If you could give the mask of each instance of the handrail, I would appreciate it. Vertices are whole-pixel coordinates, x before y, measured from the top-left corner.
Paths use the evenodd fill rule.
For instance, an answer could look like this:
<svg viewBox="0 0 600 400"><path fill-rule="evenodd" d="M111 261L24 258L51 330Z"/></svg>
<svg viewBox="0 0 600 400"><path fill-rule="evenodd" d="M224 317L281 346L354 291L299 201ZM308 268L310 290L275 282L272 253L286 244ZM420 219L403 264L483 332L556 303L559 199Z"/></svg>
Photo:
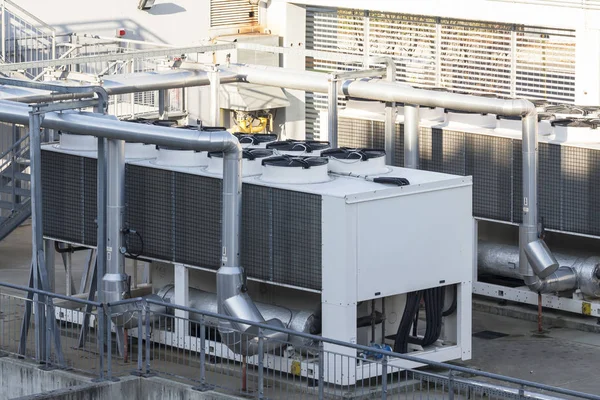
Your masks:
<svg viewBox="0 0 600 400"><path fill-rule="evenodd" d="M5 4L15 8L16 10L26 16L26 17L31 19L44 28L45 28L51 31L51 34L55 34L56 30L52 27L34 15L29 12L10 0L2 0Z"/></svg>
<svg viewBox="0 0 600 400"><path fill-rule="evenodd" d="M276 331L319 342L329 343L335 345L378 354L389 357L397 358L417 363L446 369L519 385L544 390L569 396L575 396L591 400L600 400L600 396L575 391L510 377L473 369L440 362L433 361L390 351L383 350L357 344L344 342L337 340L295 331L288 329L250 321L206 311L202 311L189 307L158 301L148 298L139 297L112 303L113 306L143 301L152 304L194 313L228 321L250 325L262 329ZM110 307L111 303L106 305Z"/></svg>
<svg viewBox="0 0 600 400"><path fill-rule="evenodd" d="M13 289L18 290L29 292L40 295L46 296L63 300L75 302L80 303L84 305L88 305L98 307L102 307L103 303L78 298L59 294L29 287L13 284L5 282L0 282L0 287L5 287Z"/></svg>
<svg viewBox="0 0 600 400"><path fill-rule="evenodd" d="M0 159L4 158L5 157L9 154L14 151L16 147L22 143L24 141L29 138L29 134L27 134L14 143L13 144L11 147L1 154L0 155Z"/></svg>

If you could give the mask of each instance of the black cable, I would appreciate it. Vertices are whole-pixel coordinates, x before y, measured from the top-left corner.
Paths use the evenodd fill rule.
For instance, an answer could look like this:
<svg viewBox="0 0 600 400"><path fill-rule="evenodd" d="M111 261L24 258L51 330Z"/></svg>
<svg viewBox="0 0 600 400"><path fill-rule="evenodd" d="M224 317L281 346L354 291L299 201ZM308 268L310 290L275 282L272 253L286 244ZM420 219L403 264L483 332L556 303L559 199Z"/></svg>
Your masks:
<svg viewBox="0 0 600 400"><path fill-rule="evenodd" d="M125 252L124 254L128 257L136 259L142 254L143 254L144 248L144 243L143 239L141 235L138 231L131 229L128 228L123 231L124 232L125 240ZM140 251L137 253L131 253L129 249L130 248L129 243L129 236L131 233L135 234L138 238L140 242Z"/></svg>
<svg viewBox="0 0 600 400"><path fill-rule="evenodd" d="M453 285L453 298L452 302L450 306L447 310L442 313L442 316L445 317L449 316L455 313L457 308L457 294L458 296L457 289L457 285Z"/></svg>

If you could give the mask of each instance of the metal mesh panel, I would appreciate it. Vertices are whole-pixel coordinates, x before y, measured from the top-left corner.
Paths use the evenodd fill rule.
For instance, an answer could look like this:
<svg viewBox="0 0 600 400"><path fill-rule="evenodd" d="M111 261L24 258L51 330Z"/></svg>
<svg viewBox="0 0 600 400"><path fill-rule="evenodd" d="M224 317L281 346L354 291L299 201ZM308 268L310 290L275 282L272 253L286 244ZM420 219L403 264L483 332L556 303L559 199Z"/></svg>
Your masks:
<svg viewBox="0 0 600 400"><path fill-rule="evenodd" d="M241 261L248 275L255 278L270 281L274 281L273 268L273 247L279 240L273 236L273 198L271 189L255 185L244 184L242 192L242 230L241 253Z"/></svg>
<svg viewBox="0 0 600 400"><path fill-rule="evenodd" d="M87 245L94 246L97 244L97 159L85 158L83 160L83 204L84 208L83 231L83 243Z"/></svg>
<svg viewBox="0 0 600 400"><path fill-rule="evenodd" d="M431 171L459 175L466 175L465 147L466 145L464 132L449 131L440 129L420 128L419 142L420 158L419 164L421 169Z"/></svg>
<svg viewBox="0 0 600 400"><path fill-rule="evenodd" d="M561 194L561 163L563 147L562 146L545 143L538 143L538 163L540 172L538 175L538 206L540 222L549 228L562 230L562 204L563 200ZM522 202L519 197L519 207L515 209L515 215L519 214L519 220L521 220ZM520 169L519 177L523 176ZM519 160L519 166L523 160ZM518 141L519 145L522 141Z"/></svg>
<svg viewBox="0 0 600 400"><path fill-rule="evenodd" d="M563 146L562 151L562 173L563 185L562 189L563 207L563 226L565 230L595 235L600 235L600 226L599 222L600 206L598 200L600 196L600 155L598 151L583 148Z"/></svg>
<svg viewBox="0 0 600 400"><path fill-rule="evenodd" d="M513 189L513 213L511 222L518 223L522 223L523 196L522 185L522 141L514 138L513 143L513 183L512 181Z"/></svg>
<svg viewBox="0 0 600 400"><path fill-rule="evenodd" d="M512 139L467 133L465 134L466 142L466 162L465 175L473 176L473 211L476 216L501 220L510 220L511 216L512 186L511 172L512 168Z"/></svg>
<svg viewBox="0 0 600 400"><path fill-rule="evenodd" d="M62 154L49 151L42 151L42 178L43 230L45 235L60 238L67 241L78 243L83 243L84 211L84 188L83 169L84 159L80 157Z"/></svg>
<svg viewBox="0 0 600 400"><path fill-rule="evenodd" d="M321 236L321 200L320 196L278 189L272 189L273 203L273 236L275 241L273 246L274 272L274 281L281 283L316 289L321 289L321 247L322 243Z"/></svg>
<svg viewBox="0 0 600 400"><path fill-rule="evenodd" d="M173 172L164 170L133 165L126 165L126 226L137 231L142 236L144 244L142 255L169 261L174 261L174 241L173 212L174 194L173 190L174 180Z"/></svg>
<svg viewBox="0 0 600 400"><path fill-rule="evenodd" d="M174 216L174 245L175 249L174 260L178 262L217 269L220 265L221 257L221 227L222 181L218 179L179 173L174 173L174 200L175 208L172 212Z"/></svg>

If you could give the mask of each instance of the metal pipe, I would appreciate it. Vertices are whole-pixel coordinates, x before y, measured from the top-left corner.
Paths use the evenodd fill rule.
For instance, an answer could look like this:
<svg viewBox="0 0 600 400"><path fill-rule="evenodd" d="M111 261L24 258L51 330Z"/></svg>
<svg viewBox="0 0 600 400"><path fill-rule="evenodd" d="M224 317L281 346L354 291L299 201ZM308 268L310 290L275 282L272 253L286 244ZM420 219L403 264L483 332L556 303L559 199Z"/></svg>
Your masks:
<svg viewBox="0 0 600 400"><path fill-rule="evenodd" d="M600 256L575 255L553 252L554 256L561 267L545 279L540 279L535 276L525 277L525 283L534 291L550 292L580 289L584 295L594 297L600 297L600 280L597 275L600 270ZM518 279L522 277L519 271L519 247L512 245L487 242L478 242L478 266L479 272L505 277Z"/></svg>
<svg viewBox="0 0 600 400"><path fill-rule="evenodd" d="M103 281L105 297L105 301L110 303L116 301L122 300L127 290L127 276L124 271L123 232L123 224L125 197L124 193L125 189L125 141L116 139L111 139L107 141L107 212L106 245L106 272L103 277Z"/></svg>
<svg viewBox="0 0 600 400"><path fill-rule="evenodd" d="M409 104L405 104L404 109L404 167L414 169L418 169L419 165L419 109L418 105Z"/></svg>
<svg viewBox="0 0 600 400"><path fill-rule="evenodd" d="M113 117L93 113L73 112L56 113L51 111L45 115L42 127L105 138L112 142L108 150L117 164L121 165L123 147L122 141L143 143L177 147L191 150L224 152L222 219L222 252L221 267L217 272L219 312L227 311L230 316L251 315L257 318L257 322L264 322L263 318L254 313L256 306L246 294L243 273L239 260L241 220L241 160L242 148L237 138L227 131L204 132L141 124L135 124L119 121ZM0 101L0 121L27 124L29 119L28 107L14 102ZM111 239L112 250L107 245L107 259L112 256L119 257L119 238L122 219L116 218L107 223L107 244ZM107 279L110 292L106 293L109 300L117 297L116 292L121 287L122 277L113 275ZM109 205L121 211L122 192L114 189L109 195ZM118 168L111 172L109 187L114 185L120 188L122 170ZM219 329L226 338L231 332L231 324L223 324ZM118 263L107 264L107 273L114 274L118 269ZM266 332L265 337L270 338L282 339L280 332ZM271 326L283 326L281 321L274 319L267 322ZM245 342L252 346L250 335Z"/></svg>
<svg viewBox="0 0 600 400"><path fill-rule="evenodd" d="M321 322L314 312L307 310L292 310L285 307L257 302L256 306L265 319L277 319L283 322L285 328L298 332L310 334L317 334L321 333ZM220 320L204 314L205 312L216 314L218 313L218 303L217 294L190 287L188 292L189 296L189 303L187 306L197 311L188 313L190 320L199 322L203 319L208 326L217 326ZM175 293L174 285L169 284L160 289L157 294L160 298L166 302L175 304L174 298ZM288 343L299 348L304 348L314 345L313 341L302 337L290 335ZM172 315L174 310L170 309L166 311Z"/></svg>
<svg viewBox="0 0 600 400"><path fill-rule="evenodd" d="M338 92L338 81L336 76L333 74L329 76L328 97L328 140L330 143L332 148L338 148L338 100L337 96Z"/></svg>
<svg viewBox="0 0 600 400"><path fill-rule="evenodd" d="M521 99L509 100L419 89L402 84L377 80L361 79L363 80L346 81L339 85L338 94L351 97L390 102L401 102L405 104L417 104L423 106L449 108L466 111L490 113L502 115L519 116L523 117L522 142L523 164L523 222L520 228L520 272L523 277L536 276L525 255L525 248L529 243L538 240L537 221L538 216L537 209L537 112L534 104L527 100ZM284 70L276 67L251 66L238 64L220 68L224 72L238 73L242 82L324 93L329 91L327 75L313 72ZM550 256L542 252L539 256Z"/></svg>
<svg viewBox="0 0 600 400"><path fill-rule="evenodd" d="M221 112L220 107L220 74L216 67L214 71L209 72L210 88L210 124L214 127L221 126L220 115Z"/></svg>

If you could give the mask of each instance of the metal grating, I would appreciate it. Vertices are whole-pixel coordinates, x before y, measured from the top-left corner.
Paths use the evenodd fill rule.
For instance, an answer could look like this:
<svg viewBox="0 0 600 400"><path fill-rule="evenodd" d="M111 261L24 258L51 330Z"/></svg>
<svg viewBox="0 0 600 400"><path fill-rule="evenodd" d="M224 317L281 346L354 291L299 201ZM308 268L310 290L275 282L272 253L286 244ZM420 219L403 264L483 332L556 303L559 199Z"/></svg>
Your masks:
<svg viewBox="0 0 600 400"><path fill-rule="evenodd" d="M274 265L273 280L281 283L315 289L321 289L322 259L321 220L321 196L277 189L272 189L273 232L273 261Z"/></svg>
<svg viewBox="0 0 600 400"><path fill-rule="evenodd" d="M211 0L210 5L210 26L212 27L244 25L258 25L258 6L250 4L249 0Z"/></svg>
<svg viewBox="0 0 600 400"><path fill-rule="evenodd" d="M516 223L522 222L522 159L521 140L439 129L421 127L419 135L420 151L420 169L459 175L471 175L473 179L473 212L476 217ZM539 143L539 166L538 189L540 222L548 229L591 235L600 236L600 185L600 154L598 150L544 143ZM338 133L340 146L370 146L376 144L380 147L384 139L383 122L343 117L339 121ZM394 165L401 166L403 161L403 124L396 126L396 158Z"/></svg>
<svg viewBox="0 0 600 400"><path fill-rule="evenodd" d="M192 175L155 168L126 164L126 227L136 230L143 237L143 249L136 235L129 235L128 252L150 258L192 265L215 270L220 266L221 248L221 179ZM243 184L243 212L241 250L241 262L249 277L316 290L321 290L321 196L254 185ZM96 160L43 150L43 165L44 235L81 244L96 245L96 226Z"/></svg>
<svg viewBox="0 0 600 400"><path fill-rule="evenodd" d="M42 151L42 168L43 215L44 234L54 237L59 237L67 241L78 243L84 243L84 208L85 202L84 181L83 177L84 159L80 157L61 154L48 151Z"/></svg>
<svg viewBox="0 0 600 400"><path fill-rule="evenodd" d="M512 143L512 139L465 133L466 144L465 155L465 175L473 176L473 209L476 215L492 219L510 221L512 214Z"/></svg>

